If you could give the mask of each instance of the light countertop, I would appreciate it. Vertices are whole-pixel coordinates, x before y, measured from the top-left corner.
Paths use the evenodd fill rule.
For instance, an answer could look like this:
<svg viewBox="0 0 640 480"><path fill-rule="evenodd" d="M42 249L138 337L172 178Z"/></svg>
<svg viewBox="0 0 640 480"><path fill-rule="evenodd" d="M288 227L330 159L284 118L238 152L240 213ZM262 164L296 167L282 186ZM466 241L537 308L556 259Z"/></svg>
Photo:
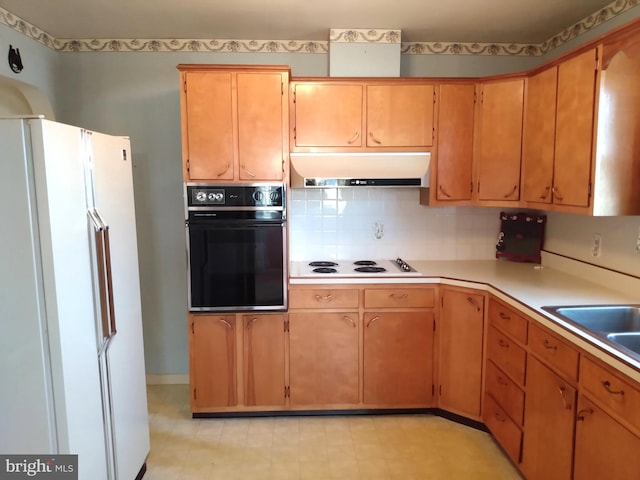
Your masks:
<svg viewBox="0 0 640 480"><path fill-rule="evenodd" d="M559 318L543 310L542 306L608 304L640 304L640 288L618 288L626 280L634 286L638 279L621 275L613 282L597 282L604 269L578 270L570 273L546 266L500 260L481 260L467 261L463 260L441 261L407 260L409 264L418 271L419 275L404 276L401 272L396 276L375 277L375 275L365 277L295 276L301 271L303 262L292 262L290 284L320 284L324 285L349 284L383 284L424 283L443 284L485 290L526 314L583 349L640 382L640 359L629 356ZM608 278L609 271L604 271L604 277Z"/></svg>

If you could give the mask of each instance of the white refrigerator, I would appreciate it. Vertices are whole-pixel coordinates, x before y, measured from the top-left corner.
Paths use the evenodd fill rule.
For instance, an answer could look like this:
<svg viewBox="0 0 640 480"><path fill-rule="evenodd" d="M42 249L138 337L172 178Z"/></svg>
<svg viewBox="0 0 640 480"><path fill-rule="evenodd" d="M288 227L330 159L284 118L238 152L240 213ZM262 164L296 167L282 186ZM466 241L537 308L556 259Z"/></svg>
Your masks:
<svg viewBox="0 0 640 480"><path fill-rule="evenodd" d="M150 447L145 380L136 231L129 138L97 133L39 118L0 118L0 454L77 454L79 480L133 480L143 476Z"/></svg>

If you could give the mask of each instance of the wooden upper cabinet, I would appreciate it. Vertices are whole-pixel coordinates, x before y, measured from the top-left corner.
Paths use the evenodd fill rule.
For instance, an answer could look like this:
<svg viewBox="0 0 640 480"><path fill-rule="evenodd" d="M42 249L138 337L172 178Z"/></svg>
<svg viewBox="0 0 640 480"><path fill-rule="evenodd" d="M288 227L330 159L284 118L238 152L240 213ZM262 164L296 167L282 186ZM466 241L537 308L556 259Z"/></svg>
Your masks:
<svg viewBox="0 0 640 480"><path fill-rule="evenodd" d="M363 143L362 123L363 107L363 86L356 84L330 84L314 82L310 83L294 83L292 99L291 148L302 147L361 147Z"/></svg>
<svg viewBox="0 0 640 480"><path fill-rule="evenodd" d="M366 90L366 106L367 110L366 121L366 146L375 148L380 147L410 147L423 148L430 147L433 143L433 117L434 89L433 85L422 85L367 85Z"/></svg>
<svg viewBox="0 0 640 480"><path fill-rule="evenodd" d="M552 194L554 204L588 207L591 193L591 164L594 126L594 111L596 76L596 49L592 49L559 64L558 71L555 149L555 164Z"/></svg>
<svg viewBox="0 0 640 480"><path fill-rule="evenodd" d="M504 204L520 201L520 180L523 118L524 79L509 79L482 84L482 91L480 111L479 145L478 158L478 200L499 202Z"/></svg>
<svg viewBox="0 0 640 480"><path fill-rule="evenodd" d="M288 102L283 101L284 92L287 88L287 82L281 73L237 73L238 151L239 180L245 181L262 180L280 181L283 179L288 147L286 121L288 114Z"/></svg>
<svg viewBox="0 0 640 480"><path fill-rule="evenodd" d="M240 67L192 65L179 65L182 83L181 94L183 174L184 181L230 182L259 181L283 181L288 165L288 67L255 67L244 69Z"/></svg>
<svg viewBox="0 0 640 480"><path fill-rule="evenodd" d="M291 151L301 152L330 151L346 152L387 151L428 151L433 142L434 85L407 79L392 82L367 79L362 81L328 80L309 81L305 80L293 81L291 85L291 126L290 143Z"/></svg>
<svg viewBox="0 0 640 480"><path fill-rule="evenodd" d="M556 100L558 68L553 67L527 79L523 134L523 149L522 156L524 176L523 187L523 197L526 202L549 204L552 200L555 131L556 123Z"/></svg>
<svg viewBox="0 0 640 480"><path fill-rule="evenodd" d="M638 147L640 140L640 89L640 29L637 25L635 29L603 43L601 58L601 67L599 88L596 95L599 100L597 114L597 143L595 159L592 211L593 215L640 215L640 158Z"/></svg>
<svg viewBox="0 0 640 480"><path fill-rule="evenodd" d="M233 166L234 150L232 93L232 73L207 71L205 72L185 72L183 78L182 100L184 177L185 181L216 180L232 180L234 175Z"/></svg>
<svg viewBox="0 0 640 480"><path fill-rule="evenodd" d="M445 202L468 201L472 200L473 182L473 157L474 117L476 93L476 84L443 84L438 87L437 116L437 144L436 153L432 158L432 170L431 199L437 202Z"/></svg>

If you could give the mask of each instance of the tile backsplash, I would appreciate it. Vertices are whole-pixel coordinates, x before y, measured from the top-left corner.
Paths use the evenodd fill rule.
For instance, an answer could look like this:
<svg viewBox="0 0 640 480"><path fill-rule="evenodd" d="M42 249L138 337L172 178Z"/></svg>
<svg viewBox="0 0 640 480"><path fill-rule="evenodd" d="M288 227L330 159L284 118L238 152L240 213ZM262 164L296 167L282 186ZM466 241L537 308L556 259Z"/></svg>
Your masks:
<svg viewBox="0 0 640 480"><path fill-rule="evenodd" d="M364 188L291 189L288 209L289 247L291 261L343 259L394 258L399 256L405 259L478 260L495 258L495 246L500 225L499 208L457 207L430 207L419 205L419 189L381 188Z"/></svg>

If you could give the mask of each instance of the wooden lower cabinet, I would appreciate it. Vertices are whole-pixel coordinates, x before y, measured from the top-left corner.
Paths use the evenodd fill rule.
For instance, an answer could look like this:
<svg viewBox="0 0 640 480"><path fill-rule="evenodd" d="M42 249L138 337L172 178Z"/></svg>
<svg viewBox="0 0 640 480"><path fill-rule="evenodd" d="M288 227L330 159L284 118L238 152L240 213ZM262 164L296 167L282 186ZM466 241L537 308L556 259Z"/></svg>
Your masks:
<svg viewBox="0 0 640 480"><path fill-rule="evenodd" d="M574 479L579 480L605 479L616 480L636 479L640 477L640 437L630 431L585 396L580 395L576 420L576 433L574 469Z"/></svg>
<svg viewBox="0 0 640 480"><path fill-rule="evenodd" d="M433 339L434 315L432 311L418 312L365 312L364 317L364 366L363 378L364 402L366 406L415 407L427 407L432 405L433 373Z"/></svg>
<svg viewBox="0 0 640 480"><path fill-rule="evenodd" d="M308 406L322 406L350 404L357 404L359 400L359 340L358 315L357 311L340 313L289 313L290 391L291 407Z"/></svg>
<svg viewBox="0 0 640 480"><path fill-rule="evenodd" d="M575 417L576 389L562 379L554 372L534 357L530 356L527 363L526 396L524 415L524 432L522 458L522 470L528 480L571 479L572 468L574 419Z"/></svg>
<svg viewBox="0 0 640 480"><path fill-rule="evenodd" d="M236 342L236 315L190 315L190 367L191 401L192 411L196 412L219 408L236 406L238 401L236 383L237 374Z"/></svg>
<svg viewBox="0 0 640 480"><path fill-rule="evenodd" d="M285 402L285 319L283 314L263 314L259 315L242 315L243 332L244 402L246 406L283 406Z"/></svg>
<svg viewBox="0 0 640 480"><path fill-rule="evenodd" d="M497 441L515 464L519 463L521 458L522 438L522 430L515 424L491 395L485 393L483 405L483 421Z"/></svg>
<svg viewBox="0 0 640 480"><path fill-rule="evenodd" d="M437 327L439 348L439 371L438 404L440 408L475 419L479 419L481 411L484 315L484 296L468 290L444 288L442 290L440 320Z"/></svg>

